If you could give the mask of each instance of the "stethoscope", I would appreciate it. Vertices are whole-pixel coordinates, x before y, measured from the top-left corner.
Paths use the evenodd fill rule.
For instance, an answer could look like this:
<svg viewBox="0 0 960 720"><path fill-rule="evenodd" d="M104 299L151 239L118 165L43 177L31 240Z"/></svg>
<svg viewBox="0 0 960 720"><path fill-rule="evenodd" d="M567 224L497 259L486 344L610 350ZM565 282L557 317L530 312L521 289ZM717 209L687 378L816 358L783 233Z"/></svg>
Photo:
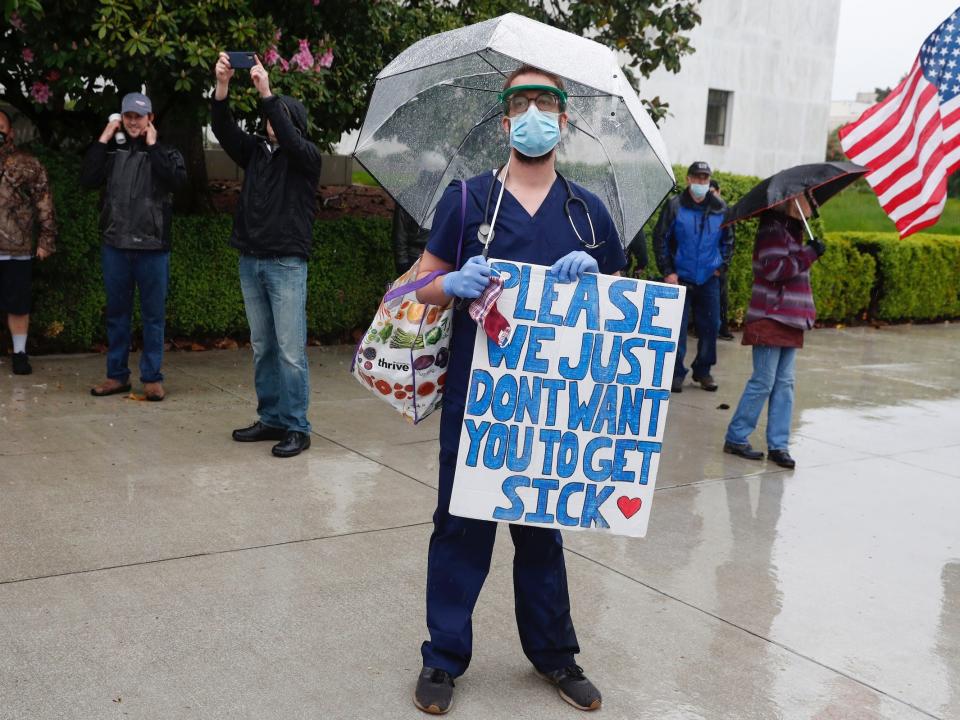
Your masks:
<svg viewBox="0 0 960 720"><path fill-rule="evenodd" d="M597 242L591 215L587 203L580 197L573 192L570 182L558 172L557 176L563 181L567 194L567 198L564 204L564 211L569 223L580 243L587 249L593 250L602 246L606 241ZM505 165L493 171L494 180L489 187L484 208L483 221L479 226L477 234L479 242L483 245L483 257L487 257L488 249L495 234L494 228L499 211L509 170L510 159ZM571 209L572 204L580 204L587 218L591 236L589 244L579 232L573 220ZM496 181L502 172L504 173L492 219L488 223L489 210Z"/></svg>

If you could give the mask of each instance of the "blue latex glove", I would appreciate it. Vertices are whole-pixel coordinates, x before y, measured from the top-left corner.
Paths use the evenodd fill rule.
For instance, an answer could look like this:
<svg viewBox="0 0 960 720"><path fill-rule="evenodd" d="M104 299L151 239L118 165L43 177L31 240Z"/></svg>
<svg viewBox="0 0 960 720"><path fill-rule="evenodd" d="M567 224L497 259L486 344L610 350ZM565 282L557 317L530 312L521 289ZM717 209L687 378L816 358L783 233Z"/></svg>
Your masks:
<svg viewBox="0 0 960 720"><path fill-rule="evenodd" d="M450 272L443 276L442 286L445 294L452 297L471 299L479 297L488 286L491 270L486 260L480 254L469 259L463 266L461 270Z"/></svg>
<svg viewBox="0 0 960 720"><path fill-rule="evenodd" d="M599 273L599 268L596 259L589 254L583 251L573 251L564 256L560 259L551 267L549 272L558 276L560 281L564 283L568 283L578 279L585 273Z"/></svg>

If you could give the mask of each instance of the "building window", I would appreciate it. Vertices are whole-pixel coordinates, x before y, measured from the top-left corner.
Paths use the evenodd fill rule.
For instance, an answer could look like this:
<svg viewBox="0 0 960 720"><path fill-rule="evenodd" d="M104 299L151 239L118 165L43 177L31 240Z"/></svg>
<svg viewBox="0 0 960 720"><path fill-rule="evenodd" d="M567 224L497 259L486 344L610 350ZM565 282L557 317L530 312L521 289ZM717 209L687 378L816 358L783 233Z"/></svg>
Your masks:
<svg viewBox="0 0 960 720"><path fill-rule="evenodd" d="M722 146L726 144L730 111L732 92L713 89L709 89L706 120L705 144Z"/></svg>

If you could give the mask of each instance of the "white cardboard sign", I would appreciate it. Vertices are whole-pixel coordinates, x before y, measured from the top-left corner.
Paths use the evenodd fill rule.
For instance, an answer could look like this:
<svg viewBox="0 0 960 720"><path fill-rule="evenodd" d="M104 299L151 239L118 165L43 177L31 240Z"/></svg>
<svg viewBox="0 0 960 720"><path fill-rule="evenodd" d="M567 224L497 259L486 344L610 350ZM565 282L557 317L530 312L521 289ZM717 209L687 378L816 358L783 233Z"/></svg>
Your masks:
<svg viewBox="0 0 960 720"><path fill-rule="evenodd" d="M498 311L511 323L511 338L500 348L478 327L450 510L457 516L570 530L593 530L642 538L646 532L659 463L685 295L685 287L589 273L576 282L562 284L543 267L502 261L490 262L504 280L504 290L497 303Z"/></svg>

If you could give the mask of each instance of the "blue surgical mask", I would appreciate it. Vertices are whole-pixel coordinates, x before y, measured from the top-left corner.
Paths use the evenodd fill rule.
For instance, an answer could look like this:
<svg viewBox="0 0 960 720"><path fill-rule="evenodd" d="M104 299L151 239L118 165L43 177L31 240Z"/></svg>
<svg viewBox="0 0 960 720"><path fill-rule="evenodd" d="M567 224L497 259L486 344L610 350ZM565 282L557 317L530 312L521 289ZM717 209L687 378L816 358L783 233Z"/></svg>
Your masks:
<svg viewBox="0 0 960 720"><path fill-rule="evenodd" d="M547 154L560 142L560 132L558 115L541 111L532 103L524 114L517 117L510 118L510 145L519 152L529 157L540 157Z"/></svg>
<svg viewBox="0 0 960 720"><path fill-rule="evenodd" d="M701 200L705 198L709 190L709 183L700 184L692 183L688 186L693 197L697 200Z"/></svg>

